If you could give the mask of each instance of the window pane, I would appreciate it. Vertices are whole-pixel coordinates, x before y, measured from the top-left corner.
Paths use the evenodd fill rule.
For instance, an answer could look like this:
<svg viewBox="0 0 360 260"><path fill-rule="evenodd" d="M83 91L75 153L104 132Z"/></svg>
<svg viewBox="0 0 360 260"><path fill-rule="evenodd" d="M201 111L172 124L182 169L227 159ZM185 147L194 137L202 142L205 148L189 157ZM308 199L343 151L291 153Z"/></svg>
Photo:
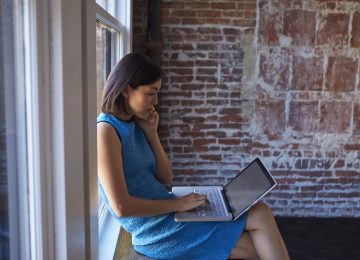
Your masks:
<svg viewBox="0 0 360 260"><path fill-rule="evenodd" d="M116 63L120 55L121 44L120 37L120 33L105 25L98 21L97 20L96 33L96 47L97 85L97 112L100 113L101 111L101 98L106 79L108 76L112 68Z"/></svg>
<svg viewBox="0 0 360 260"><path fill-rule="evenodd" d="M116 11L115 13L116 7L115 8L116 1L114 0L96 0L96 4L97 3L104 9L113 16L116 17ZM120 0L122 1L124 0Z"/></svg>
<svg viewBox="0 0 360 260"><path fill-rule="evenodd" d="M6 145L7 139L5 105L5 97L6 93L5 86L9 87L10 82L6 82L6 68L2 65L7 63L7 66L12 66L13 62L10 52L9 46L13 44L11 40L13 36L11 28L11 23L13 18L12 7L12 1L5 1L0 4L0 56L0 122L0 259L10 259L9 242L9 219L8 198L9 200L8 191L8 183L7 160L7 147Z"/></svg>
<svg viewBox="0 0 360 260"><path fill-rule="evenodd" d="M105 25L98 21L97 20L96 31L96 58L97 80L97 113L99 114L101 111L101 104L102 92L107 78L111 70L115 65L119 57L121 45L120 38L120 33ZM99 229L99 237L100 237L106 214L107 214L107 210L104 203L101 198L99 193L98 207Z"/></svg>

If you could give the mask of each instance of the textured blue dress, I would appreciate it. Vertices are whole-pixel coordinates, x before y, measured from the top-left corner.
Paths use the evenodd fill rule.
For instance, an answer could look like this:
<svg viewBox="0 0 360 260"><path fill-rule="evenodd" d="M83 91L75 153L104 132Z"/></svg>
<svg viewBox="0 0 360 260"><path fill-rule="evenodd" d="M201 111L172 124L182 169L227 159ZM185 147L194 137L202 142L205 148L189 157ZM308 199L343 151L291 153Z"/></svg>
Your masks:
<svg viewBox="0 0 360 260"><path fill-rule="evenodd" d="M234 222L174 222L174 213L148 217L116 217L116 216L109 203L100 181L98 181L98 186L106 205L111 213L121 224L123 228L132 234L132 243L136 251L149 257L155 259L226 259L234 248L242 233L247 219L247 212ZM155 156L141 128L134 120L128 121L120 120L113 115L101 113L97 118L97 122L105 122L113 126L117 133L122 143L122 156L125 178L129 194L139 198L155 200L171 199L175 196L166 189L164 185L156 179L156 165Z"/></svg>

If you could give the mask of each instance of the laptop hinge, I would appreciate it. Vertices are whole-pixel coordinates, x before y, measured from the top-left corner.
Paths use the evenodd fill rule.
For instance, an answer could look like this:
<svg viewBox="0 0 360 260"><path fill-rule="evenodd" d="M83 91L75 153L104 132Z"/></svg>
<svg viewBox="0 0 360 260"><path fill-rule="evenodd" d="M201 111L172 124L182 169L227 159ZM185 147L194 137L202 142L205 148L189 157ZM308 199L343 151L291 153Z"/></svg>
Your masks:
<svg viewBox="0 0 360 260"><path fill-rule="evenodd" d="M221 191L223 198L224 201L227 208L228 212L232 214L232 215L234 219L234 215L230 206L228 202L227 198L225 194L224 189L219 190Z"/></svg>

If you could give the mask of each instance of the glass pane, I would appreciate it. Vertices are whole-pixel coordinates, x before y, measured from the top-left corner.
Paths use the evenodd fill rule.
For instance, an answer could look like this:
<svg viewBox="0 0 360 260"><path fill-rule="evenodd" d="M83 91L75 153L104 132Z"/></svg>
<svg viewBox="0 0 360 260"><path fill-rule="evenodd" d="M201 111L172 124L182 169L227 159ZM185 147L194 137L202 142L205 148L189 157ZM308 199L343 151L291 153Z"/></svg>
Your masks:
<svg viewBox="0 0 360 260"><path fill-rule="evenodd" d="M98 21L97 20L96 31L96 49L97 83L97 113L99 114L101 111L101 98L106 79L108 76L112 68L116 63L120 55L119 51L121 48L120 33L105 25Z"/></svg>
<svg viewBox="0 0 360 260"><path fill-rule="evenodd" d="M107 78L112 68L116 63L119 58L120 54L119 50L121 49L120 33L105 25L98 21L97 20L96 31L96 59L97 81L97 113L99 114L101 111L101 104L102 92ZM106 213L107 213L105 205L99 193L98 207L99 229L99 237L100 237L105 218Z"/></svg>
<svg viewBox="0 0 360 260"><path fill-rule="evenodd" d="M96 0L97 5L98 4L109 13L113 16L116 17L116 8L115 4L116 6L116 1L114 0Z"/></svg>
<svg viewBox="0 0 360 260"><path fill-rule="evenodd" d="M1 38L0 45L0 259L10 259L9 242L9 228L8 189L7 150L6 141L7 143L6 119L5 108L5 98L6 92L5 87L8 87L11 82L7 82L6 70L3 64L7 64L7 66L12 66L13 62L13 58L9 51L9 46L13 44L11 40L14 36L12 33L11 24L13 18L12 7L12 1L6 1L0 5L0 40Z"/></svg>

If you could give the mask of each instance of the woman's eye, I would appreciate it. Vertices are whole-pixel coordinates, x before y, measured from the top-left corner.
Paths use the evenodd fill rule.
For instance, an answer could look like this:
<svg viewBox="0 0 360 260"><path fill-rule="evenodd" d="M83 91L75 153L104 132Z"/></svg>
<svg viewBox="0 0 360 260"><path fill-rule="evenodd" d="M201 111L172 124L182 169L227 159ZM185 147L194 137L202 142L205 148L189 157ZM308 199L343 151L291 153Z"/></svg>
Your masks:
<svg viewBox="0 0 360 260"><path fill-rule="evenodd" d="M153 96L157 95L155 94L157 93L148 93L148 95Z"/></svg>

